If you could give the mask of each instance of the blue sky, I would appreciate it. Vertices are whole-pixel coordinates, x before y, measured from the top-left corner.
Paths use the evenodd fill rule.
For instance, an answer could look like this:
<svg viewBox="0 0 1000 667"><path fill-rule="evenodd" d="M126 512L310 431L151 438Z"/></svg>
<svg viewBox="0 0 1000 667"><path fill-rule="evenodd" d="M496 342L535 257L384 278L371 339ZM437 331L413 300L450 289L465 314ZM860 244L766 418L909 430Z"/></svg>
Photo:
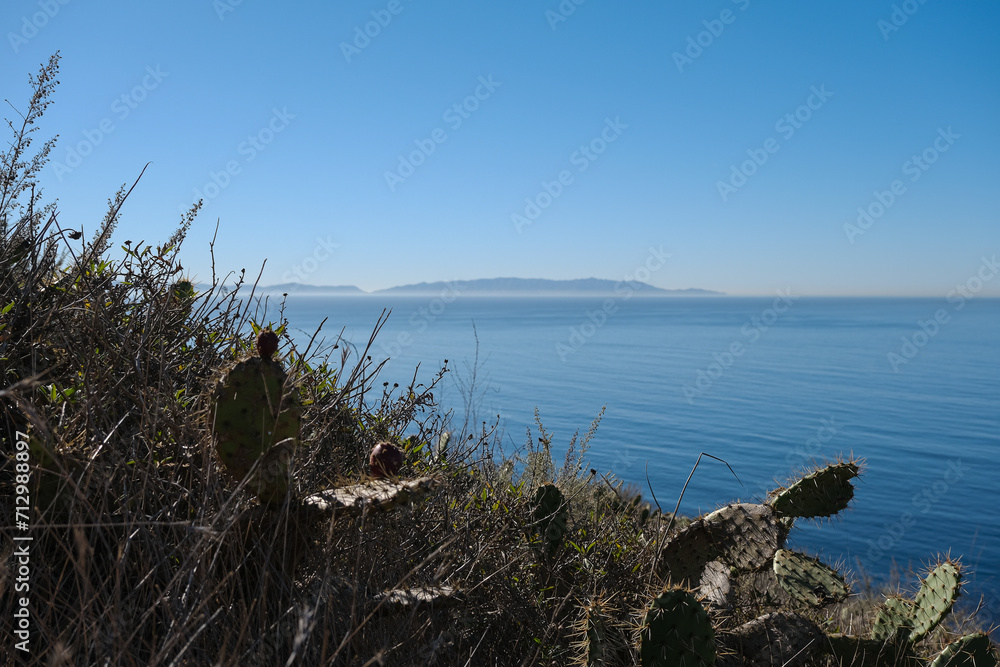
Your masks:
<svg viewBox="0 0 1000 667"><path fill-rule="evenodd" d="M44 177L47 196L59 199L62 224L93 232L114 192L152 162L124 209L115 240L163 242L200 191L206 203L182 250L183 265L199 280L210 279L209 242L219 221L216 268L256 274L265 260L263 283L356 284L367 291L412 282L506 276L622 279L646 265L654 248L671 256L647 281L663 288L701 287L736 294L771 294L779 288L801 295L943 295L974 277L1000 250L997 110L1000 106L1000 6L995 2L764 3L753 0L670 3L547 2L437 3L404 0L340 3L147 3L10 0L1 8L0 83L4 98L22 108L28 97L27 77L59 49L62 80L38 136L61 135ZM984 281L981 294L1000 295L1000 279Z"/></svg>

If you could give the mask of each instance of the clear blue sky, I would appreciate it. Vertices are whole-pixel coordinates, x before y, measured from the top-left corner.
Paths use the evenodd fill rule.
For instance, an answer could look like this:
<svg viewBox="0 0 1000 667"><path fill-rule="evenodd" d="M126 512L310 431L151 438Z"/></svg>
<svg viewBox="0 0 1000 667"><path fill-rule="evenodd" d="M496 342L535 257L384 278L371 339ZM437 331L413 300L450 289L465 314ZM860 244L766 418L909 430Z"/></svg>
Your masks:
<svg viewBox="0 0 1000 667"><path fill-rule="evenodd" d="M159 3L7 0L1 8L0 90L19 109L28 98L27 76L59 49L62 81L38 136L61 135L45 175L46 194L60 199L61 223L93 232L115 190L153 162L127 203L115 239L163 242L200 189L206 203L184 247L183 264L199 281L210 278L209 242L218 219L217 267L255 274L267 259L263 283L356 284L367 291L412 282L506 276L621 279L646 264L652 246L671 256L647 281L662 288L702 287L737 294L769 294L784 287L799 295L941 295L966 282L1000 249L1000 130L1000 5L993 1L928 2L766 3L755 0L669 3L556 2L434 3L408 0L338 3ZM986 282L981 294L1000 294L1000 277ZM859 207L874 215L858 227Z"/></svg>

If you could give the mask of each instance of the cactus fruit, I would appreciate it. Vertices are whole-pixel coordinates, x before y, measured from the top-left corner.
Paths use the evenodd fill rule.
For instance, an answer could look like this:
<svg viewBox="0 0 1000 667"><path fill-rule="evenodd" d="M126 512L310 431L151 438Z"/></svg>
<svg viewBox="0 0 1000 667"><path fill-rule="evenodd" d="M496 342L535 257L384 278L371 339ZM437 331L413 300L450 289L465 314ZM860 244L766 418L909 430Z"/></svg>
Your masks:
<svg viewBox="0 0 1000 667"><path fill-rule="evenodd" d="M581 619L575 626L580 639L573 644L577 657L573 663L585 667L603 667L609 665L618 664L619 655L625 647L620 627L615 618L615 609L604 597L597 597L584 606Z"/></svg>
<svg viewBox="0 0 1000 667"><path fill-rule="evenodd" d="M889 597L880 607L876 614L871 634L873 639L885 641L901 636L907 639L912 629L912 622L914 606L913 602L900 597Z"/></svg>
<svg viewBox="0 0 1000 667"><path fill-rule="evenodd" d="M257 351L261 359L270 360L278 348L279 342L278 336L269 327L260 331L257 338L256 345Z"/></svg>
<svg viewBox="0 0 1000 667"><path fill-rule="evenodd" d="M854 490L850 480L860 474L860 465L853 461L830 464L806 475L786 488L780 488L770 493L768 503L778 516L784 518L812 518L832 516L848 506L853 497Z"/></svg>
<svg viewBox="0 0 1000 667"><path fill-rule="evenodd" d="M537 532L541 534L545 552L549 557L553 556L561 544L567 531L568 509L565 499L561 491L553 484L549 483L538 487L533 499L533 518Z"/></svg>
<svg viewBox="0 0 1000 667"><path fill-rule="evenodd" d="M998 663L996 654L992 650L989 636L983 632L964 636L948 645L931 663L929 667L996 667Z"/></svg>
<svg viewBox="0 0 1000 667"><path fill-rule="evenodd" d="M781 587L793 598L805 604L818 607L833 602L845 600L849 593L847 585L839 574L818 560L796 552L780 549L774 554L773 569Z"/></svg>
<svg viewBox="0 0 1000 667"><path fill-rule="evenodd" d="M371 475L376 478L397 477L404 462L404 456L401 450L392 443L388 441L383 441L376 444L372 450L369 457L369 467Z"/></svg>
<svg viewBox="0 0 1000 667"><path fill-rule="evenodd" d="M778 522L769 506L756 504L733 504L722 508L693 522L673 536L664 546L660 562L661 572L677 584L686 582L696 584L706 564L711 561L718 560L739 570L752 570L763 566L771 560L776 550L783 545L788 532Z"/></svg>
<svg viewBox="0 0 1000 667"><path fill-rule="evenodd" d="M375 480L348 486L333 488L313 494L302 499L302 504L321 514L327 515L332 513L338 516L359 516L367 510L387 511L414 501L441 485L440 478L427 476L404 481Z"/></svg>
<svg viewBox="0 0 1000 667"><path fill-rule="evenodd" d="M777 612L764 615L740 626L733 633L734 644L740 658L740 665L768 667L774 665L792 666L814 664L816 655L822 648L823 632L814 622L797 614L785 612Z"/></svg>
<svg viewBox="0 0 1000 667"><path fill-rule="evenodd" d="M950 561L944 561L928 573L915 597L912 619L912 630L909 638L911 642L918 642L937 626L950 611L960 592L961 584L961 573L960 564Z"/></svg>
<svg viewBox="0 0 1000 667"><path fill-rule="evenodd" d="M715 664L716 654L715 632L710 617L695 597L689 592L681 588L671 588L665 590L654 599L643 615L639 632L639 654L641 667L664 667L668 665L703 666L707 667Z"/></svg>
<svg viewBox="0 0 1000 667"><path fill-rule="evenodd" d="M290 462L300 431L300 406L294 392L288 392L286 374L279 363L269 359L254 357L238 363L220 378L213 393L214 405L213 437L216 451L228 472L238 480L243 480L253 469L253 474L247 481L247 487L265 502L279 502L285 497L290 480Z"/></svg>

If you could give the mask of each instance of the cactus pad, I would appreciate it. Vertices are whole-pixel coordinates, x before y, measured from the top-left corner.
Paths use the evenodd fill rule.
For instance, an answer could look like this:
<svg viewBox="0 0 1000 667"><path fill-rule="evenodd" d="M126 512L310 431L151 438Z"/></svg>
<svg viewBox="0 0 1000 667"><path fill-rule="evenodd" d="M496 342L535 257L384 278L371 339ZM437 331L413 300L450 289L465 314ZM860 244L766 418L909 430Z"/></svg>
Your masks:
<svg viewBox="0 0 1000 667"><path fill-rule="evenodd" d="M901 634L907 637L912 629L912 624L914 605L912 601L897 597L889 597L877 611L872 630L872 638L883 641L892 639Z"/></svg>
<svg viewBox="0 0 1000 667"><path fill-rule="evenodd" d="M259 459L260 463L247 483L248 488L266 502L280 501L285 496L290 480L290 459L299 435L300 423L300 409L296 396L285 388L287 377L279 362L255 357L238 363L220 378L214 392L214 437L215 449L226 469L237 480L245 479Z"/></svg>
<svg viewBox="0 0 1000 667"><path fill-rule="evenodd" d="M776 550L783 545L788 532L777 521L771 509L767 505L751 504L733 504L722 508L695 521L674 535L664 547L660 562L661 571L675 583L687 582L696 584L706 564L715 559L739 570L753 570L761 567L771 560Z"/></svg>
<svg viewBox="0 0 1000 667"><path fill-rule="evenodd" d="M780 549L774 554L773 569L780 585L788 594L798 601L811 606L822 606L829 603L842 601L848 596L849 591L842 577L836 572L818 560L797 552Z"/></svg>
<svg viewBox="0 0 1000 667"><path fill-rule="evenodd" d="M567 531L568 511L565 499L561 491L553 484L544 484L537 489L533 499L533 517L537 532L541 534L545 553L549 556L553 556L561 544Z"/></svg>
<svg viewBox="0 0 1000 667"><path fill-rule="evenodd" d="M854 490L850 480L860 474L860 465L851 461L831 464L806 475L786 488L782 488L771 492L768 503L778 516L784 518L812 518L832 516L848 506L853 497Z"/></svg>
<svg viewBox="0 0 1000 667"><path fill-rule="evenodd" d="M380 479L343 487L329 489L303 498L302 504L322 514L339 516L359 516L367 510L388 511L416 500L439 486L441 482L439 478L427 476L404 481Z"/></svg>
<svg viewBox="0 0 1000 667"><path fill-rule="evenodd" d="M750 667L778 665L791 666L815 664L815 657L822 645L823 632L814 622L797 614L785 612L777 612L764 615L740 626L734 632L735 646L741 659L740 664Z"/></svg>
<svg viewBox="0 0 1000 667"><path fill-rule="evenodd" d="M577 654L575 664L591 667L597 667L618 664L618 658L625 646L622 640L620 627L615 618L615 608L601 596L584 605L582 616L575 628L580 639L573 644Z"/></svg>
<svg viewBox="0 0 1000 667"><path fill-rule="evenodd" d="M992 651L989 636L983 632L964 636L948 645L929 666L932 667L996 667L998 663L996 655Z"/></svg>
<svg viewBox="0 0 1000 667"><path fill-rule="evenodd" d="M910 642L917 642L924 638L950 611L960 592L961 582L960 564L950 561L945 561L933 569L924 579L915 599L910 637Z"/></svg>
<svg viewBox="0 0 1000 667"><path fill-rule="evenodd" d="M672 588L664 591L653 600L643 616L640 628L639 658L641 667L664 667L668 665L684 665L688 667L715 665L716 651L715 633L710 617L691 593L681 588Z"/></svg>

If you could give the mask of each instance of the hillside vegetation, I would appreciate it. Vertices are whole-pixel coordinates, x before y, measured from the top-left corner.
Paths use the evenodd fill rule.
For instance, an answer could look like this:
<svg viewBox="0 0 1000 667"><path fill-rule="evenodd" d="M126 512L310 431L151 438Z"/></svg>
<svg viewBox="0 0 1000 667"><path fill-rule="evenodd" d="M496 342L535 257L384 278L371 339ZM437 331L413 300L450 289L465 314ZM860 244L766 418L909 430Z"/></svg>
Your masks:
<svg viewBox="0 0 1000 667"><path fill-rule="evenodd" d="M541 424L521 450L505 453L491 424L458 425L433 396L446 367L428 384L384 377L367 352L384 320L373 323L372 340L336 347L299 347L287 334L281 308L255 297L253 285L221 274L199 294L176 259L198 205L159 246L124 243L112 253L111 238L130 188L121 187L90 239L60 224L58 208L44 199L37 179L55 142L33 147L33 135L56 87L57 56L31 78L30 100L16 120L0 170L0 435L0 505L12 509L0 548L0 657L41 665L551 665L926 664L997 664L990 638L948 616L962 586L962 564L942 557L904 592L887 598L857 594L845 573L784 547L797 522L833 517L850 504L862 461L838 460L801 473L761 503L732 503L694 521L677 518L585 463L591 431L559 446ZM553 461L552 446L567 451L564 461Z"/></svg>

